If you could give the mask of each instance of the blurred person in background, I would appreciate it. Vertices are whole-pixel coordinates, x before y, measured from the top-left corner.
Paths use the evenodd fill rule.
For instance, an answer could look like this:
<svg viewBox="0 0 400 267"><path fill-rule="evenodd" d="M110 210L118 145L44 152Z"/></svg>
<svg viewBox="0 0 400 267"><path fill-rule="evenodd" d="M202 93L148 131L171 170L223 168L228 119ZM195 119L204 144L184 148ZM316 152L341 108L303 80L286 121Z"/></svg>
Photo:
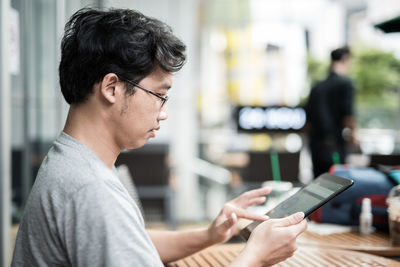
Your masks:
<svg viewBox="0 0 400 267"><path fill-rule="evenodd" d="M61 90L70 107L65 126L45 158L42 164L26 205L18 233L11 266L162 266L166 263L180 259L214 244L228 241L235 233L239 218L266 221L254 230L245 248L232 265L237 266L252 266L271 265L290 257L296 249L296 237L306 229L306 221L302 212L284 218L268 220L266 216L253 214L245 210L250 206L263 203L270 189L266 188L250 191L225 204L217 218L207 228L183 231L146 231L144 221L137 204L131 197L118 178L114 163L123 149L133 149L143 146L150 138L154 138L161 122L168 117L166 104L168 91L172 86L173 74L181 69L185 61L185 45L173 35L172 30L166 24L132 10L112 9L106 11L83 9L74 14L66 25L61 47L62 51L59 71Z"/></svg>
<svg viewBox="0 0 400 267"><path fill-rule="evenodd" d="M355 134L356 121L354 115L354 98L355 90L352 82L347 76L350 70L351 58L351 53L349 47L343 47L331 51L331 62L329 75L325 80L315 85L311 91L306 108L309 131L309 139L313 166L314 178L328 171L333 164L344 164L347 154L348 145L357 145L358 143Z"/></svg>

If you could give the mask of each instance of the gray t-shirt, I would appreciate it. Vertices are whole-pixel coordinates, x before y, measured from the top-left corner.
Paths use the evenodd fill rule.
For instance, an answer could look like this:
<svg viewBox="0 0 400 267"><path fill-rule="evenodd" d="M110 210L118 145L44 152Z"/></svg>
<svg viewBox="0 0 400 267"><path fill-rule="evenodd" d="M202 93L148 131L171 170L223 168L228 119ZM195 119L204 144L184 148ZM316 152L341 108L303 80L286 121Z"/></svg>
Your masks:
<svg viewBox="0 0 400 267"><path fill-rule="evenodd" d="M138 207L121 183L113 170L108 169L101 160L83 144L65 133L61 133L47 155L42 164L26 205L18 233L13 257L12 266L151 266L163 266L159 256L154 246L145 230L143 218Z"/></svg>

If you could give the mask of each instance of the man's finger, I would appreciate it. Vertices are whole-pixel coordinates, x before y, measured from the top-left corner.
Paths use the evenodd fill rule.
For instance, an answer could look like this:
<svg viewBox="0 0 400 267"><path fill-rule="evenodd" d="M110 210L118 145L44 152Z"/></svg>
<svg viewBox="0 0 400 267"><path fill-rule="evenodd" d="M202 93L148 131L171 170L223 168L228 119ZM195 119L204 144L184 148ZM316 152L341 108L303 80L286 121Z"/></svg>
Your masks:
<svg viewBox="0 0 400 267"><path fill-rule="evenodd" d="M279 219L276 220L276 224L277 226L281 226L283 227L288 226L295 225L301 222L304 218L304 213L302 212L298 212L289 216Z"/></svg>
<svg viewBox="0 0 400 267"><path fill-rule="evenodd" d="M232 201L232 203L234 203L238 205L245 205L249 199L256 198L267 195L271 192L271 188L267 187L263 187L263 188L256 189L254 190L248 191L244 193Z"/></svg>
<svg viewBox="0 0 400 267"><path fill-rule="evenodd" d="M226 230L230 228L236 223L237 219L237 217L235 213L231 213L229 217L224 221L220 227L224 230Z"/></svg>
<svg viewBox="0 0 400 267"><path fill-rule="evenodd" d="M262 188L251 190L245 193L241 195L244 196L247 198L252 198L266 195L270 193L271 192L271 188L269 187L262 187Z"/></svg>
<svg viewBox="0 0 400 267"><path fill-rule="evenodd" d="M296 237L305 231L306 231L307 227L307 222L306 220L302 220L300 223L287 227L288 230L292 231L295 235Z"/></svg>
<svg viewBox="0 0 400 267"><path fill-rule="evenodd" d="M235 208L235 212L238 218L243 218L251 220L261 221L265 221L266 220L270 218L266 215L261 215L250 212L246 210L242 209Z"/></svg>
<svg viewBox="0 0 400 267"><path fill-rule="evenodd" d="M248 201L244 208L246 208L254 205L258 205L264 203L266 201L266 197L264 196L260 197L259 197L251 199Z"/></svg>

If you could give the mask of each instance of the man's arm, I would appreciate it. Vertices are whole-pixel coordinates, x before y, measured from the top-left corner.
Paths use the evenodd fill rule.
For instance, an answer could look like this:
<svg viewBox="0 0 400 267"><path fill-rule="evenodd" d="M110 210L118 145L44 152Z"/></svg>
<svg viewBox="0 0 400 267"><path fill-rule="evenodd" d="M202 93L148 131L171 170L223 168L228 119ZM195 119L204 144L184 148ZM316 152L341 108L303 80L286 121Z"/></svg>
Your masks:
<svg viewBox="0 0 400 267"><path fill-rule="evenodd" d="M270 188L262 188L256 190L248 191L235 199L226 203L218 216L208 228L184 231L163 231L149 230L147 231L160 256L162 261L165 263L177 260L183 258L192 254L211 245L227 241L229 239L236 233L238 218L244 218L252 220L266 220L269 218L264 215L256 215L245 210L250 206L251 206L263 203L266 200L264 196L270 192Z"/></svg>
<svg viewBox="0 0 400 267"><path fill-rule="evenodd" d="M179 231L146 230L147 231L161 258L162 262L166 263L174 261L183 258L214 244L210 240L207 229L195 229L197 230Z"/></svg>
<svg viewBox="0 0 400 267"><path fill-rule="evenodd" d="M254 229L244 249L231 265L231 267L252 266L256 267L261 266L270 266L291 257L297 249L296 242L297 237L307 229L307 223L304 219L304 213L299 212L281 219L272 219L262 223Z"/></svg>
<svg viewBox="0 0 400 267"><path fill-rule="evenodd" d="M350 79L341 89L343 92L343 101L342 105L343 119L342 124L343 122L343 128L342 135L345 140L355 147L359 147L359 141L357 137L356 130L356 120L354 114L354 101L355 89Z"/></svg>
<svg viewBox="0 0 400 267"><path fill-rule="evenodd" d="M352 145L356 147L360 146L359 145L359 141L357 137L356 130L356 121L354 117L355 116L348 115L350 116L345 116L343 120L343 124L344 128L342 134L344 139Z"/></svg>
<svg viewBox="0 0 400 267"><path fill-rule="evenodd" d="M250 237L245 248L231 265L233 267L238 266L270 266L286 259L292 256L297 248L296 244L296 240L299 235L306 230L307 224L303 213L300 212L281 219L271 219L261 224L255 228ZM148 232L152 240L157 242L156 246L164 263L174 261L180 259L196 252L214 243L209 235L208 229L203 229L199 230L175 232L171 231L158 231L150 230Z"/></svg>

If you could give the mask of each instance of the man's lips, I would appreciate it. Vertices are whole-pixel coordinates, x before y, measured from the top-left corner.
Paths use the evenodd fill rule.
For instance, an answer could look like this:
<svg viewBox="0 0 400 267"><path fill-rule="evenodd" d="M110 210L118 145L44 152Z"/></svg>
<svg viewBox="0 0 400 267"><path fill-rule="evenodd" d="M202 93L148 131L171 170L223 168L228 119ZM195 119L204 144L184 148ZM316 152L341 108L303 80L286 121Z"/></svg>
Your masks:
<svg viewBox="0 0 400 267"><path fill-rule="evenodd" d="M151 137L153 137L154 138L156 134L155 135L155 131L158 131L160 128L160 126L158 126L149 131L151 133Z"/></svg>

